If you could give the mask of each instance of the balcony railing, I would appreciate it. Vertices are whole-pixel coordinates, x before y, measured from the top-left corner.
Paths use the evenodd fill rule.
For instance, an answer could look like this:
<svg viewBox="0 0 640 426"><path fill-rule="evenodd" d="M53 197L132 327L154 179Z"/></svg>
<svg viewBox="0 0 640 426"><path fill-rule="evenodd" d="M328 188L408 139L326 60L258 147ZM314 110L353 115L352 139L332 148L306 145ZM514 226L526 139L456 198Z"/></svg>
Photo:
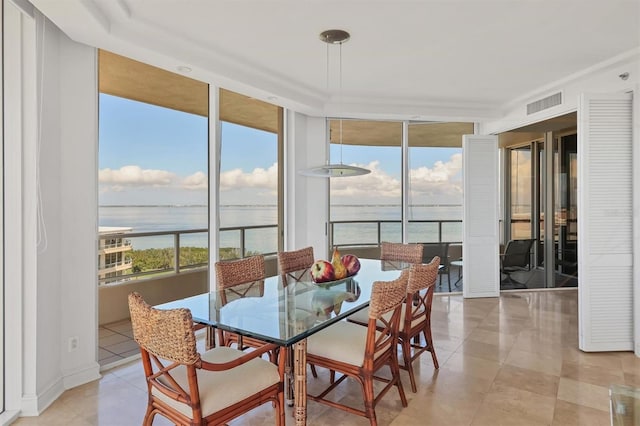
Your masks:
<svg viewBox="0 0 640 426"><path fill-rule="evenodd" d="M329 223L329 239L330 247L357 246L379 246L382 241L401 242L401 228L402 222L398 220L358 220L356 221L334 221ZM409 220L407 231L409 242L414 243L445 242L458 243L462 242L462 220Z"/></svg>
<svg viewBox="0 0 640 426"><path fill-rule="evenodd" d="M132 273L116 277L99 278L99 284L106 284L135 279L146 278L154 275L174 273L208 266L208 254L205 261L189 264L180 264L180 252L193 245L182 245L186 235L199 234L208 234L208 228L198 229L127 233L127 239L134 249L131 255L141 248L136 248L136 240L168 237L172 237L172 243L148 247L166 250L171 257L169 261L170 267L143 269L138 268L134 261L132 265ZM330 246L379 246L381 241L399 242L401 222L392 220L363 220L361 221L335 221L329 223ZM239 258L254 254L272 255L277 253L277 225L257 225L220 228L221 239L227 241L221 249L221 258ZM409 242L462 242L462 220L411 220L408 224ZM99 236L101 240L122 237L122 234L107 234ZM209 249L205 245L196 247ZM236 236L228 236L236 232Z"/></svg>

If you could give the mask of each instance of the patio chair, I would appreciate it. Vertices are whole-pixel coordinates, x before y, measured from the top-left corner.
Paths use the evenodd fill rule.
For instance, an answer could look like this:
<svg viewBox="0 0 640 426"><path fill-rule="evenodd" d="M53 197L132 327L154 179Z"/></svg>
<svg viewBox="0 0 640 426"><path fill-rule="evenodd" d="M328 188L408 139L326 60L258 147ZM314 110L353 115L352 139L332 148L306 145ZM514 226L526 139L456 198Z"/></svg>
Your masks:
<svg viewBox="0 0 640 426"><path fill-rule="evenodd" d="M217 290L223 306L233 299L236 298L252 296L262 296L264 293L265 265L264 257L261 255L241 259L228 261L220 261L215 263L216 280ZM220 346L231 346L235 344L239 350L264 346L265 342L255 338L241 336L235 333L218 329L218 338ZM271 359L274 363L277 358L277 350L269 354Z"/></svg>
<svg viewBox="0 0 640 426"><path fill-rule="evenodd" d="M380 259L387 261L399 261L409 263L422 263L423 255L423 247L419 244L409 244L385 242L381 242L380 247Z"/></svg>
<svg viewBox="0 0 640 426"><path fill-rule="evenodd" d="M128 298L134 337L140 348L148 392L148 404L143 423L150 426L158 413L176 424L187 425L222 425L252 409L271 401L275 408L277 425L285 426L284 397L283 389L284 361L277 366L259 356L275 349L277 345L267 344L250 352L244 352L226 347L218 347L200 354L197 350L191 312L187 309L158 310L148 305L138 293L131 293ZM252 377L243 381L242 377Z"/></svg>
<svg viewBox="0 0 640 426"><path fill-rule="evenodd" d="M368 418L371 425L377 425L375 406L391 387L396 385L403 408L408 406L400 378L397 354L398 332L402 303L406 295L408 271L404 271L399 278L393 281L378 281L373 284L369 313L369 322L366 328L354 323L344 321L338 322L309 337L307 341L307 361L311 364L329 369L331 373L331 383L324 391L317 395L308 394L308 399ZM364 401L364 409L359 409L324 398L348 377L358 381L362 389ZM386 384L377 395L374 395L373 379L379 379L375 374L386 365L391 369L391 379L380 379ZM341 377L335 381L335 372L342 373ZM379 323L383 324L383 329L377 328Z"/></svg>
<svg viewBox="0 0 640 426"><path fill-rule="evenodd" d="M508 241L505 247L504 253L500 255L500 272L506 276L506 281L511 285L518 288L526 288L526 284L515 280L511 276L514 272L531 270L531 262L530 251L536 239L520 239L518 240L512 240Z"/></svg>
<svg viewBox="0 0 640 426"><path fill-rule="evenodd" d="M447 275L449 293L452 291L451 284L451 274L449 254L449 242L438 242L436 243L423 243L423 250L422 263L430 263L435 256L439 257L441 266L438 272L439 276L439 287L441 287L443 275Z"/></svg>

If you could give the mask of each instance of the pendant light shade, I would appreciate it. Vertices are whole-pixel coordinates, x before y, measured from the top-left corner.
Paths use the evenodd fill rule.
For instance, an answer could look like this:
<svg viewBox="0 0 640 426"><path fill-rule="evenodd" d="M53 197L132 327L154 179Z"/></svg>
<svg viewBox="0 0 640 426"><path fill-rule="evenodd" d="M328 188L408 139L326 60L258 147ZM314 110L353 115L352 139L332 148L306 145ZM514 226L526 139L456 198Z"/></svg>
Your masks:
<svg viewBox="0 0 640 426"><path fill-rule="evenodd" d="M359 167L343 164L342 159L342 119L340 118L339 134L340 152L340 162L337 164L328 164L299 171L301 175L313 177L323 177L327 178L334 177L346 177L364 175L372 172L367 169ZM350 34L343 30L334 29L325 31L320 34L320 39L327 44L327 89L329 80L329 45L334 44L338 44L340 49L339 62L339 82L340 102L342 99L342 44L350 39Z"/></svg>
<svg viewBox="0 0 640 426"><path fill-rule="evenodd" d="M299 173L305 176L316 177L344 177L364 175L370 173L370 170L364 168L339 163L341 164L329 164L322 166L301 170Z"/></svg>

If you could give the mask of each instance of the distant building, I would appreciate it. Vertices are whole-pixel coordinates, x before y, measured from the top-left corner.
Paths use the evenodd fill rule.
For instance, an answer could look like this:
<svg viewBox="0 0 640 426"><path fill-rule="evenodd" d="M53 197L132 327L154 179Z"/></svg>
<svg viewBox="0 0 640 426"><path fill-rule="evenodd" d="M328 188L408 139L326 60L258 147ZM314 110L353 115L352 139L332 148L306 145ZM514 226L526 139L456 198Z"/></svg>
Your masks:
<svg viewBox="0 0 640 426"><path fill-rule="evenodd" d="M114 281L112 278L124 275L132 269L132 259L125 254L132 250L131 241L125 238L127 233L131 232L133 228L127 227L112 227L100 226L99 229L98 267L98 273L99 283Z"/></svg>

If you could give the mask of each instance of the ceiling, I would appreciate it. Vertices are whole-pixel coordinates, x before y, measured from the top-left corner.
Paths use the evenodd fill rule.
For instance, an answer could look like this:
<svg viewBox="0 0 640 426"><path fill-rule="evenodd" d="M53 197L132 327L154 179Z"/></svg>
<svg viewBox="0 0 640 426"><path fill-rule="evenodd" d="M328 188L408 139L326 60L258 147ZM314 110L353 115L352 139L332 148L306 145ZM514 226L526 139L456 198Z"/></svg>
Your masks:
<svg viewBox="0 0 640 426"><path fill-rule="evenodd" d="M542 88L621 57L636 55L640 49L640 0L345 0L339 1L321 0L192 0L188 2L173 0L89 0L69 2L56 0L30 0L33 4L73 39L255 98L312 115L419 120L476 121L497 117L505 106ZM319 33L332 27L350 31L351 39L342 46L342 89L339 89L338 46L328 46L319 40Z"/></svg>
<svg viewBox="0 0 640 426"><path fill-rule="evenodd" d="M209 117L209 86L205 83L103 50L98 50L99 76L99 92L176 110ZM281 125L279 107L273 104L227 90L221 88L219 102L219 115L221 120L278 134ZM331 142L352 145L400 146L402 139L402 122L396 121L343 120L331 119L330 124ZM409 123L409 146L424 146L457 147L461 146L462 135L473 133L474 128L473 123L452 123L433 122L429 123Z"/></svg>

